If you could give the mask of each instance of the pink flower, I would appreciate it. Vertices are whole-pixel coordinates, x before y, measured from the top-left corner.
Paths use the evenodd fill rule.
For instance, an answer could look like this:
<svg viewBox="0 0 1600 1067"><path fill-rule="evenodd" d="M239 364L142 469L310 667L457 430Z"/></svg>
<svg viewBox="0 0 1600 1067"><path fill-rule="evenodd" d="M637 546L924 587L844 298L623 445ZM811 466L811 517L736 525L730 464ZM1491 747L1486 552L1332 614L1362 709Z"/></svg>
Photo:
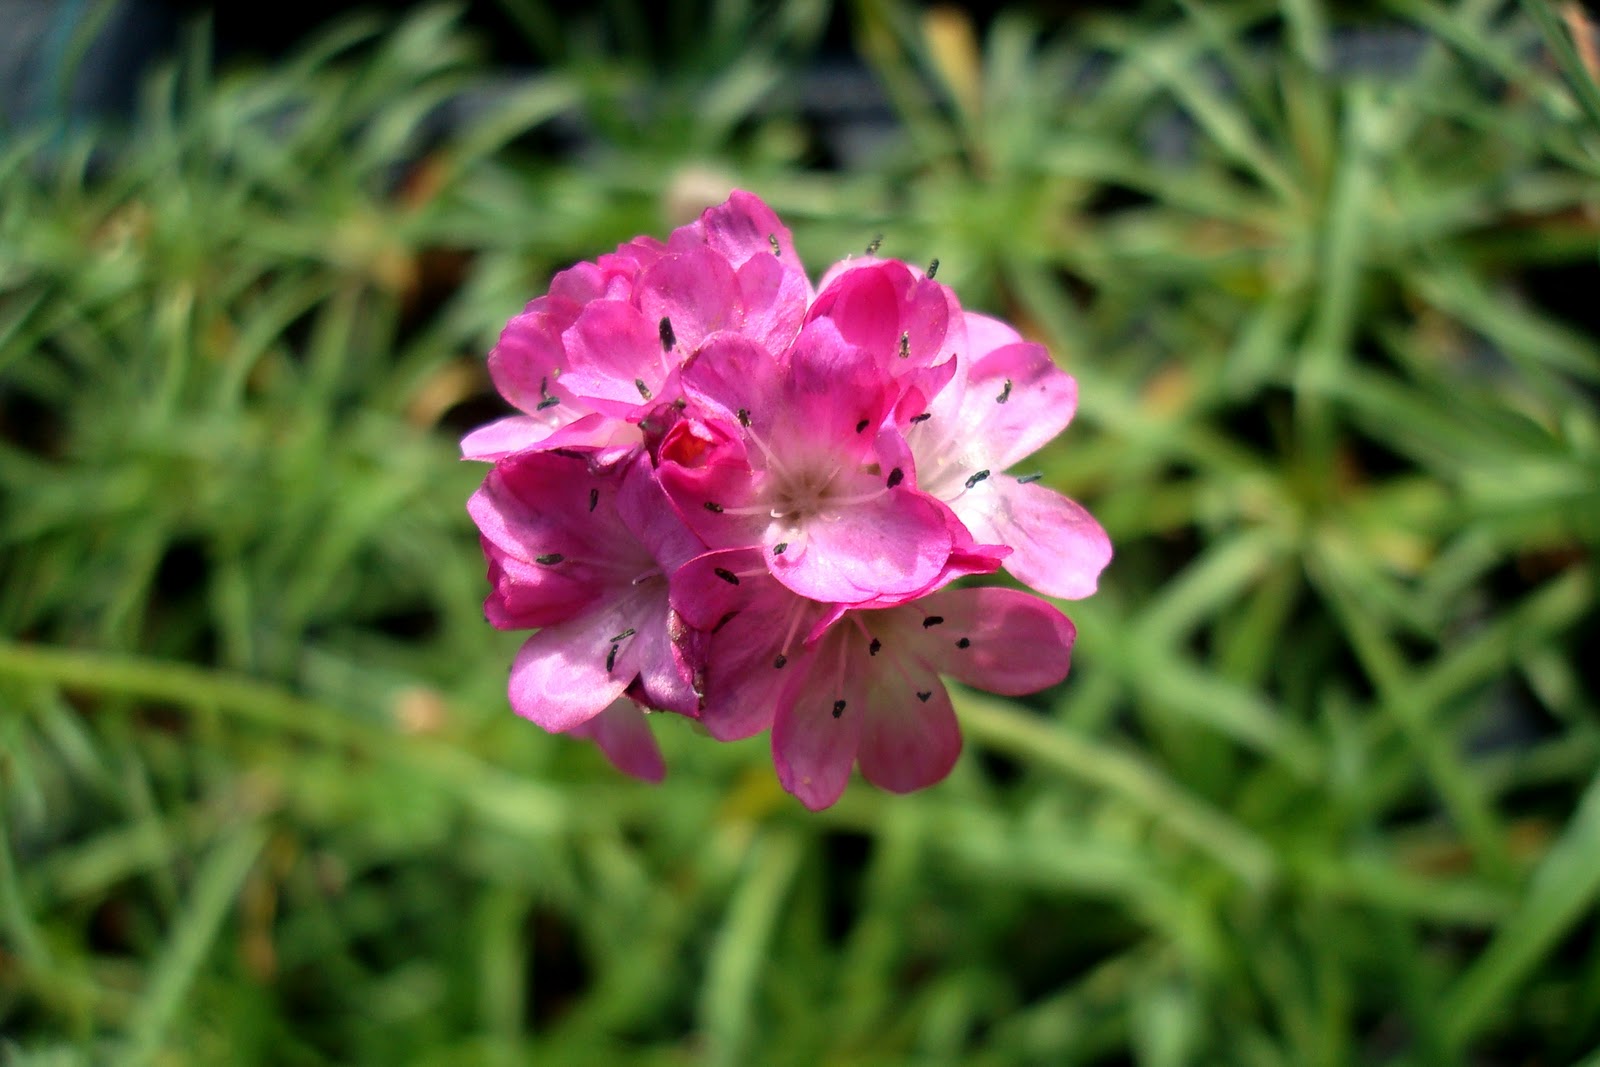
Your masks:
<svg viewBox="0 0 1600 1067"><path fill-rule="evenodd" d="M759 546L766 565L780 582L799 595L827 603L888 602L922 593L944 575L958 541L947 511L921 493L894 459L904 453L895 428L883 426L896 395L869 352L844 341L826 319L808 324L782 359L774 360L764 350L738 337L707 345L684 373L685 388L705 415L679 423L661 451L659 478L686 522L713 548Z"/></svg>
<svg viewBox="0 0 1600 1067"><path fill-rule="evenodd" d="M1078 504L1007 471L1065 428L1076 406L1076 385L1043 350L1000 322L964 311L950 289L898 260L867 258L835 266L815 294L776 215L751 194L738 193L662 242L643 237L564 272L506 328L488 363L498 389L520 412L468 435L463 454L495 464L468 507L480 530L492 588L484 610L495 627L534 630L515 658L508 690L513 709L549 730L590 738L623 772L658 781L665 769L644 711L659 708L698 718L713 738L726 741L768 731L781 784L814 810L835 802L856 766L870 782L899 793L945 778L961 750L960 732L941 674L1006 695L1034 692L1066 676L1075 629L1055 607L1023 591L950 586L957 579L1006 569L1049 596L1087 596L1111 554L1105 532Z"/></svg>
<svg viewBox="0 0 1600 1067"><path fill-rule="evenodd" d="M550 452L525 452L498 463L467 506L481 533L493 590L485 605L488 620L499 629L540 628L523 644L512 667L509 694L513 710L555 733L570 730L591 719L632 688L646 705L694 715L699 705L697 637L685 627L668 601L668 574L703 548L673 514L641 453L625 466L598 473L581 459Z"/></svg>
<svg viewBox="0 0 1600 1067"><path fill-rule="evenodd" d="M968 334L982 343L999 343L968 364L918 412L905 411L902 423L923 490L948 505L976 542L1002 544L1011 550L1002 565L1021 581L1050 596L1075 599L1091 595L1112 551L1105 531L1079 504L1037 483L1037 475L1005 473L1059 434L1072 418L1077 402L1076 382L1052 363L1044 346L1023 342L1005 326L968 314Z"/></svg>
<svg viewBox="0 0 1600 1067"><path fill-rule="evenodd" d="M497 390L522 413L479 428L462 441L464 458L491 460L528 448L586 447L614 460L641 442L636 425L655 405L678 398L677 371L708 338L721 334L741 336L775 355L795 337L812 293L787 231L768 207L753 195L736 191L725 204L707 211L698 221L674 232L665 244L641 237L593 263L580 264L554 277L549 294L534 301L507 325L488 362Z"/></svg>
<svg viewBox="0 0 1600 1067"><path fill-rule="evenodd" d="M687 621L712 629L702 721L715 737L734 740L771 727L773 756L782 785L814 810L830 806L843 792L854 764L871 783L898 793L930 786L946 777L961 750L959 728L940 674L1004 695L1027 694L1060 682L1067 675L1075 630L1071 622L1049 603L1019 591L1001 588L950 588L895 607L870 610L838 605L831 611L772 582L749 549L708 553L674 573L674 592Z"/></svg>

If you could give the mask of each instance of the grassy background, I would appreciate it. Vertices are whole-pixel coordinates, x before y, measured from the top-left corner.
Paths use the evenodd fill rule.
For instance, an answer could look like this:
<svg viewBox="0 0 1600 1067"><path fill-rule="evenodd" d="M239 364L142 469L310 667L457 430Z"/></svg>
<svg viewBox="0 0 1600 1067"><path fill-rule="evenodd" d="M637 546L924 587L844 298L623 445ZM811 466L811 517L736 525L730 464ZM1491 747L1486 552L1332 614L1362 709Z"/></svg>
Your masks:
<svg viewBox="0 0 1600 1067"><path fill-rule="evenodd" d="M119 129L11 131L0 160L0 1064L611 1064L1570 1065L1600 1045L1600 741L1595 658L1600 645L1600 96L1554 7L1391 0L1336 14L1313 0L1175 5L1057 25L1012 9L983 22L891 1L692 4L658 36L623 2L572 28L533 0L504 2L548 64L507 80L447 9L343 24L276 68L213 69L200 32ZM1069 681L1025 703L958 695L969 749L946 785L901 799L856 784L834 810L811 816L776 787L762 740L714 746L682 721L656 721L671 771L658 790L618 778L588 746L548 737L507 711L502 685L517 640L482 623L483 567L462 503L483 472L454 458L459 432L493 413L481 360L501 324L560 268L641 232L662 234L738 184L761 193L787 219L813 272L883 232L885 253L941 265L966 305L1014 318L1080 379L1083 408L1043 470L1105 521L1119 552L1095 599L1067 606L1082 635ZM890 138L843 169L802 88L832 19L893 104Z"/></svg>

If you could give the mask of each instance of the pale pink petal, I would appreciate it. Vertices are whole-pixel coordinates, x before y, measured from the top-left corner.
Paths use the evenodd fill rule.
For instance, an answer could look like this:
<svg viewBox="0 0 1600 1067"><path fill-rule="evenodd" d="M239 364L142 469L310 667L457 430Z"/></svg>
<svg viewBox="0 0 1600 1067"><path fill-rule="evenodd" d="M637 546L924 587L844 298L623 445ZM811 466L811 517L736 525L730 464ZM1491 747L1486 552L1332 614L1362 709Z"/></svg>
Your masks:
<svg viewBox="0 0 1600 1067"><path fill-rule="evenodd" d="M992 317L969 311L963 311L962 316L967 338L969 356L974 361L999 348L1023 341L1022 336L1010 325Z"/></svg>
<svg viewBox="0 0 1600 1067"><path fill-rule="evenodd" d="M962 413L963 432L980 436L988 445L989 459L996 474L1029 456L1064 430L1075 412L1077 401L1077 382L1054 364L1044 346L1025 343L998 348L973 364L969 373Z"/></svg>
<svg viewBox="0 0 1600 1067"><path fill-rule="evenodd" d="M569 735L587 738L595 742L610 762L619 770L641 780L659 784L665 777L665 764L661 751L643 711L626 697L614 701L597 715L569 731Z"/></svg>
<svg viewBox="0 0 1600 1067"><path fill-rule="evenodd" d="M506 417L484 425L466 435L460 445L463 458L468 460L493 461L540 444L560 423L526 414Z"/></svg>
<svg viewBox="0 0 1600 1067"><path fill-rule="evenodd" d="M882 669L875 672L869 697L870 713L863 722L857 759L864 777L877 786L900 794L931 786L947 776L959 756L962 744L958 723L947 692L936 674L919 664L902 661L906 671Z"/></svg>
<svg viewBox="0 0 1600 1067"><path fill-rule="evenodd" d="M991 477L954 501L951 507L977 541L1000 543L1013 549L1002 565L1014 576L1043 594L1070 600L1086 597L1096 592L1098 576L1111 559L1112 549L1108 536L1098 522L1079 504L1037 483L1025 484L1010 476Z"/></svg>

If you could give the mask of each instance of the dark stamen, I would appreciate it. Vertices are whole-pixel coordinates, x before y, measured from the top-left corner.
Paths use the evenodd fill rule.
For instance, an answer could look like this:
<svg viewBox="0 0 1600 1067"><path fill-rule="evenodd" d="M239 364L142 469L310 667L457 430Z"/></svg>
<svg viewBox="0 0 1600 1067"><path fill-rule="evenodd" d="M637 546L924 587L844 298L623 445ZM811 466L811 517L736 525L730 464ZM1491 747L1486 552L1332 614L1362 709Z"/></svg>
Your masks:
<svg viewBox="0 0 1600 1067"><path fill-rule="evenodd" d="M635 384L638 391L644 400L651 400L652 394L645 382L641 379L635 379Z"/></svg>
<svg viewBox="0 0 1600 1067"><path fill-rule="evenodd" d="M736 414L741 426L747 428L751 425L750 417L748 409L744 408L739 408Z"/></svg>
<svg viewBox="0 0 1600 1067"><path fill-rule="evenodd" d="M854 431L859 434L865 430L871 422L867 419L862 419L857 424Z"/></svg>
<svg viewBox="0 0 1600 1067"><path fill-rule="evenodd" d="M919 700L920 701L926 703L931 697L931 691L917 691L916 694Z"/></svg>
<svg viewBox="0 0 1600 1067"><path fill-rule="evenodd" d="M926 272L928 279L934 279L940 266L940 262L938 258L934 258L930 262Z"/></svg>
<svg viewBox="0 0 1600 1067"><path fill-rule="evenodd" d="M664 351L669 351L675 346L676 342L675 334L668 317L662 317L659 323L659 337Z"/></svg>
<svg viewBox="0 0 1600 1067"><path fill-rule="evenodd" d="M739 613L736 611L732 611L721 617L711 630L710 633L714 635L716 633Z"/></svg>
<svg viewBox="0 0 1600 1067"><path fill-rule="evenodd" d="M717 577L730 584L735 586L739 585L740 581L738 576L725 568L718 567L714 569L714 573Z"/></svg>
<svg viewBox="0 0 1600 1067"><path fill-rule="evenodd" d="M903 359L908 358L910 354L909 339L909 332L903 332L899 341L899 357Z"/></svg>
<svg viewBox="0 0 1600 1067"><path fill-rule="evenodd" d="M553 565L561 563L565 558L563 554L559 553L547 553L535 557L535 562L542 565Z"/></svg>
<svg viewBox="0 0 1600 1067"><path fill-rule="evenodd" d="M618 644L612 644L608 653L605 666L608 674L614 670L615 660L620 647Z"/></svg>
<svg viewBox="0 0 1600 1067"><path fill-rule="evenodd" d="M1003 389L996 398L996 402L1003 404L1007 402L1011 393L1013 385L1012 379L1007 378L1004 382Z"/></svg>
<svg viewBox="0 0 1600 1067"><path fill-rule="evenodd" d="M636 634L637 630L633 628L629 628L610 638L609 640L614 643L620 642Z"/></svg>
<svg viewBox="0 0 1600 1067"><path fill-rule="evenodd" d="M780 542L775 545L773 549L773 555L781 555L788 549L788 542Z"/></svg>
<svg viewBox="0 0 1600 1067"><path fill-rule="evenodd" d="M960 649L965 649L971 646L970 638L962 637L956 642L956 646Z"/></svg>
<svg viewBox="0 0 1600 1067"><path fill-rule="evenodd" d="M909 421L913 424L918 424L932 418L931 413L925 412L912 417Z"/></svg>
<svg viewBox="0 0 1600 1067"><path fill-rule="evenodd" d="M880 651L882 646L880 640L874 637L869 644L869 654L874 656Z"/></svg>
<svg viewBox="0 0 1600 1067"><path fill-rule="evenodd" d="M1031 484L1042 479L1044 473L1040 472L1036 472L1028 475L1020 476L1016 479L1019 484Z"/></svg>
<svg viewBox="0 0 1600 1067"><path fill-rule="evenodd" d="M591 488L589 492L589 498L588 511L593 512L597 505L600 493L598 488Z"/></svg>
<svg viewBox="0 0 1600 1067"><path fill-rule="evenodd" d="M875 255L878 251L883 239L883 234L877 234L872 239L865 249L867 255Z"/></svg>
<svg viewBox="0 0 1600 1067"><path fill-rule="evenodd" d="M841 717L846 707L846 700L840 699L835 701L832 711L832 716L836 719Z"/></svg>
<svg viewBox="0 0 1600 1067"><path fill-rule="evenodd" d="M902 468L896 467L891 470L886 483L888 488L892 489L899 485L903 479L904 475Z"/></svg>
<svg viewBox="0 0 1600 1067"><path fill-rule="evenodd" d="M716 514L721 514L724 510L721 505L710 501L704 502L704 508L709 511Z"/></svg>
<svg viewBox="0 0 1600 1067"><path fill-rule="evenodd" d="M970 489L988 478L990 474L989 470L984 469L975 473L968 478L965 483L965 488Z"/></svg>
<svg viewBox="0 0 1600 1067"><path fill-rule="evenodd" d="M787 662L787 657L783 654L779 653L776 657L773 664L774 669L780 669L784 667Z"/></svg>
<svg viewBox="0 0 1600 1067"><path fill-rule="evenodd" d="M923 628L927 629L945 622L943 616L935 615L926 616L922 623Z"/></svg>
<svg viewBox="0 0 1600 1067"><path fill-rule="evenodd" d="M552 396L548 390L548 378L541 378L540 394L542 399L536 406L536 410L542 411L559 404L560 402L559 398Z"/></svg>
<svg viewBox="0 0 1600 1067"><path fill-rule="evenodd" d="M781 256L781 247L778 239L775 234L768 233L768 238L771 249L774 256Z"/></svg>

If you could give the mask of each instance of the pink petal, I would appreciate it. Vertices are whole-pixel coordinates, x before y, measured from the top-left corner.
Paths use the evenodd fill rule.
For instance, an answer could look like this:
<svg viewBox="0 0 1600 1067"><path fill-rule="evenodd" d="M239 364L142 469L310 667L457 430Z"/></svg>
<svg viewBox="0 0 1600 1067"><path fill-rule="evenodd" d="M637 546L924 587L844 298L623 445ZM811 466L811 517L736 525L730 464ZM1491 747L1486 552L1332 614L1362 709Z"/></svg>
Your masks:
<svg viewBox="0 0 1600 1067"><path fill-rule="evenodd" d="M836 661L848 654L840 646L812 658L807 676L795 676L781 695L772 726L772 752L780 784L813 811L833 805L846 787L858 748L868 705L865 682Z"/></svg>
<svg viewBox="0 0 1600 1067"><path fill-rule="evenodd" d="M1000 543L1013 549L1002 565L1018 579L1045 595L1068 599L1081 599L1096 592L1098 576L1112 558L1112 546L1103 528L1082 506L1054 491L1034 483L1024 484L1009 476L1000 476L959 497L951 507L977 541Z"/></svg>
<svg viewBox="0 0 1600 1067"><path fill-rule="evenodd" d="M659 339L661 319L668 320L676 343L674 361L694 352L709 335L721 330L736 330L743 325L744 307L737 278L726 260L707 247L687 249L661 259L641 275L636 285L635 298L642 315Z"/></svg>
<svg viewBox="0 0 1600 1067"><path fill-rule="evenodd" d="M461 442L462 457L469 460L492 461L539 444L559 425L555 420L526 415L517 415L503 418L480 427L466 435Z"/></svg>
<svg viewBox="0 0 1600 1067"><path fill-rule="evenodd" d="M922 620L918 626L901 630L898 643L910 644L912 652L932 669L953 676L971 686L1004 695L1025 695L1061 682L1068 672L1076 628L1059 610L1042 599L1017 590L997 587L946 589L895 611L920 613Z"/></svg>
<svg viewBox="0 0 1600 1067"><path fill-rule="evenodd" d="M967 337L968 350L973 361L999 348L1023 341L1022 336L1010 325L1000 320L974 312L964 311L962 317Z"/></svg>
<svg viewBox="0 0 1600 1067"><path fill-rule="evenodd" d="M984 438L994 471L1004 470L1035 452L1065 429L1075 411L1077 400L1077 382L1054 364L1047 350L1041 345L1025 343L1001 347L975 362L970 369L962 413L963 431Z"/></svg>
<svg viewBox="0 0 1600 1067"><path fill-rule="evenodd" d="M616 510L622 522L655 561L665 576L704 551L706 546L685 524L672 505L646 455L639 453L624 470L616 498Z"/></svg>
<svg viewBox="0 0 1600 1067"><path fill-rule="evenodd" d="M950 557L954 542L942 509L936 502L903 485L876 498L817 516L806 523L781 555L767 554L775 578L799 595L824 602L853 603L920 592L936 581Z"/></svg>
<svg viewBox="0 0 1600 1067"><path fill-rule="evenodd" d="M870 694L870 713L863 722L857 759L864 777L875 785L900 794L930 786L946 778L963 748L958 723L944 685L932 671L907 663L905 672L881 669L875 673Z"/></svg>
<svg viewBox="0 0 1600 1067"><path fill-rule="evenodd" d="M536 632L522 646L513 663L507 691L513 711L552 732L566 732L591 719L622 694L639 670L633 642L624 639L614 655L609 654L613 638L627 629L620 612L602 609Z"/></svg>
<svg viewBox="0 0 1600 1067"><path fill-rule="evenodd" d="M609 705L597 715L569 731L569 735L587 738L595 742L607 758L618 770L641 780L659 784L665 777L665 764L661 751L643 711L628 698L620 698Z"/></svg>
<svg viewBox="0 0 1600 1067"><path fill-rule="evenodd" d="M738 269L738 284L745 311L742 334L770 353L780 354L792 343L801 327L811 296L810 286L803 273L788 269L773 256L755 256Z"/></svg>
<svg viewBox="0 0 1600 1067"><path fill-rule="evenodd" d="M823 319L806 324L791 350L777 405L769 421L771 437L767 441L776 454L785 457L823 453L840 458L866 456L878 429L897 396L868 351L846 341L831 321ZM751 416L760 425L759 408L751 407Z"/></svg>
<svg viewBox="0 0 1600 1067"><path fill-rule="evenodd" d="M691 228L700 233L707 245L737 269L754 257L773 255L772 243L775 238L778 245L777 257L788 270L803 275L802 265L794 249L790 232L768 205L755 195L742 190L734 190L724 204L708 209Z"/></svg>
<svg viewBox="0 0 1600 1067"><path fill-rule="evenodd" d="M631 305L614 299L591 302L563 336L571 367L561 378L562 387L597 410L621 417L630 416L659 394L670 369L664 358L658 325Z"/></svg>

